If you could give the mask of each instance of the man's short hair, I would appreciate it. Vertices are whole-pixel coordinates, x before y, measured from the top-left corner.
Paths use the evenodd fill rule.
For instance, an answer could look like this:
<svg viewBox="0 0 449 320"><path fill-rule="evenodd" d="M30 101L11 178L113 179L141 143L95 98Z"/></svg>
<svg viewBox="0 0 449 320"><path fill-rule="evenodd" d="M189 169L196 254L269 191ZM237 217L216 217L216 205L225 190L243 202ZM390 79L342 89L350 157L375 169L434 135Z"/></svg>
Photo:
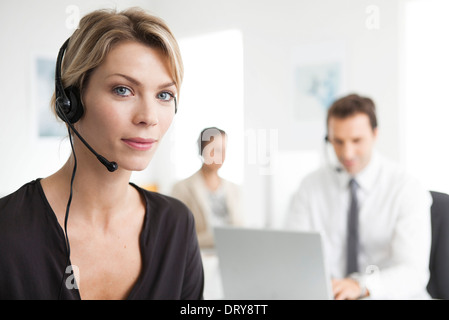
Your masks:
<svg viewBox="0 0 449 320"><path fill-rule="evenodd" d="M351 94L338 99L332 104L328 110L327 117L327 126L329 125L329 121L331 117L342 119L350 117L360 113L365 114L368 116L371 126L373 130L377 127L377 120L375 106L373 100L367 97L363 97L356 94Z"/></svg>

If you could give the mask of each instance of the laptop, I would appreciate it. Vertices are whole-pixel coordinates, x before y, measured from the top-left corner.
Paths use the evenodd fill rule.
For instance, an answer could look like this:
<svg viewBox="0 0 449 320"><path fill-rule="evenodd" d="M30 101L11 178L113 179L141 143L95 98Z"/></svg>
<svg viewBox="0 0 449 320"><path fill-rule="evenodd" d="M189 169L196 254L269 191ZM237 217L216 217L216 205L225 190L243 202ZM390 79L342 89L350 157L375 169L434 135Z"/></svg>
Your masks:
<svg viewBox="0 0 449 320"><path fill-rule="evenodd" d="M224 299L241 300L295 300L304 299L325 300L332 299L330 278L326 269L321 237L319 233L278 230L229 227L215 227L214 231L216 250L223 289Z"/></svg>

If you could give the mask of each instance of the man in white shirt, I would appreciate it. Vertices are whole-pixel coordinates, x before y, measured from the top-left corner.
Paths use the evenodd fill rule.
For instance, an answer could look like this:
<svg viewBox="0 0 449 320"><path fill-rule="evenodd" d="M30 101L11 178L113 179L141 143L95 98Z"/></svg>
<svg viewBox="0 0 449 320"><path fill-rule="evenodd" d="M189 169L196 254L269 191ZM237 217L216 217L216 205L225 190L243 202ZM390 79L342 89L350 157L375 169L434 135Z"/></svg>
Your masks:
<svg viewBox="0 0 449 320"><path fill-rule="evenodd" d="M431 239L430 208L432 201L430 193L415 180L398 167L373 150L378 132L374 103L371 99L352 94L335 101L328 111L327 122L328 134L326 138L332 145L339 162L337 166L329 164L308 175L292 198L289 210L287 226L294 229L318 231L322 233L326 258L332 279L333 292L336 299L355 299L367 297L375 299L424 299L429 297L426 288L429 277L429 262Z"/></svg>

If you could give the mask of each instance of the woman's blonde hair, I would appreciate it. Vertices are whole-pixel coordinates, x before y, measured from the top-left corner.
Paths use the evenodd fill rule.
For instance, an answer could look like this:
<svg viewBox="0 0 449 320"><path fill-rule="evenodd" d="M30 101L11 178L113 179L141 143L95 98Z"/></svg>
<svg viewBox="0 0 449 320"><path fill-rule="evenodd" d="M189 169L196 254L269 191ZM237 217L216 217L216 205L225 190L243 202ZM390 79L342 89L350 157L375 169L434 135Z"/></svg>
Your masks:
<svg viewBox="0 0 449 320"><path fill-rule="evenodd" d="M103 62L109 52L114 46L123 41L136 41L161 50L167 58L171 75L179 93L183 77L183 65L179 47L175 38L165 22L161 19L138 8L132 8L119 12L112 10L96 10L86 15L80 20L79 27L70 38L69 43L64 56L61 75L64 88L71 86L77 87L81 93L87 84L91 72ZM52 108L55 113L55 96L54 94L51 103Z"/></svg>

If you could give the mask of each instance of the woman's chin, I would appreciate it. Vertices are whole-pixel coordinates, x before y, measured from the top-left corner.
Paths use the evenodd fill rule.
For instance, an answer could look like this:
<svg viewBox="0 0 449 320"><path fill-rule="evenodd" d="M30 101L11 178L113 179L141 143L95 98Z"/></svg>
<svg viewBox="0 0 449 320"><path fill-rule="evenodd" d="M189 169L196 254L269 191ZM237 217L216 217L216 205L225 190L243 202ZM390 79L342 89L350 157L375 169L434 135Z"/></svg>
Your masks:
<svg viewBox="0 0 449 320"><path fill-rule="evenodd" d="M141 171L145 170L148 166L150 164L151 160L146 160L148 161L136 161L132 163L130 163L122 164L122 168L129 171Z"/></svg>

